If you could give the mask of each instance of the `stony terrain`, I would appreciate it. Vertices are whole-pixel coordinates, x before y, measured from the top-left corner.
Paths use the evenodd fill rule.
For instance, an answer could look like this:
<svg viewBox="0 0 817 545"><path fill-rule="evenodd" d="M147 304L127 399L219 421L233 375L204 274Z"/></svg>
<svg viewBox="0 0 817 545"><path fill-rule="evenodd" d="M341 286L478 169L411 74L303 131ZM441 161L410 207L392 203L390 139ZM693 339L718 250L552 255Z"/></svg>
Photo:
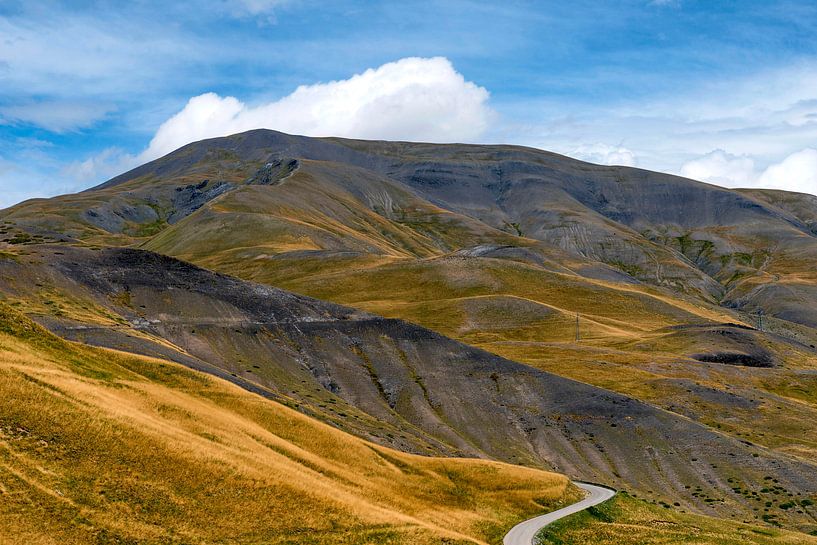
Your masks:
<svg viewBox="0 0 817 545"><path fill-rule="evenodd" d="M682 178L630 168L592 165L538 150L509 146L441 145L306 138L261 130L195 143L80 194L24 203L0 212L0 295L63 337L163 358L221 377L365 438L409 452L486 457L550 469L623 488L651 502L678 502L680 509L813 531L816 519L812 506L789 502L815 494L817 392L817 280L812 269L817 250L817 204L812 196L773 191L728 190ZM322 299L308 299L270 286ZM114 248L139 247L155 253Z"/></svg>
<svg viewBox="0 0 817 545"><path fill-rule="evenodd" d="M760 491L771 478L789 495L808 498L817 492L812 476L816 466L716 432L690 420L633 399L509 361L399 320L386 319L218 274L158 254L126 249L91 250L56 246L38 246L20 260L3 260L0 272L7 292L22 306L44 289L62 309L54 315L40 317L41 322L65 337L112 348L162 357L217 375L376 442L417 453L483 457L549 468L586 480L603 481L661 501L682 499L686 507L702 512L747 517L744 490ZM781 512L780 516L806 525L812 515ZM73 316L82 309L96 309L98 321Z"/></svg>
<svg viewBox="0 0 817 545"><path fill-rule="evenodd" d="M204 543L361 545L374 542L404 545L449 543L483 545L498 538L519 519L572 502L578 496L564 476L485 460L422 457L406 454L360 440L284 406L170 362L79 345L61 340L0 302L0 452L0 542L11 545L52 544L61 543L70 545L135 543L153 545Z"/></svg>

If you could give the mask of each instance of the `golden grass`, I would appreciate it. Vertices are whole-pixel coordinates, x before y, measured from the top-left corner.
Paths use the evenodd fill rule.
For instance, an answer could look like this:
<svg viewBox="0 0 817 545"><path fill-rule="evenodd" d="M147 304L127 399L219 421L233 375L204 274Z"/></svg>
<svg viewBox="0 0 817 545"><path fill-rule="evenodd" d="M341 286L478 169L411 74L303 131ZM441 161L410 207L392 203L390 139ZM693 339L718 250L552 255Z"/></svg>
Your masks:
<svg viewBox="0 0 817 545"><path fill-rule="evenodd" d="M390 219L362 204L358 196L347 191L343 172L327 178L320 163L302 161L301 168L273 189L265 186L245 186L225 196L176 225L167 229L145 244L146 248L202 263L225 252L233 252L238 249L257 255L297 250L349 250L393 258L439 255L446 248L453 247L454 241L466 236L465 219L425 202L403 189L378 179L366 180L373 175L350 167L350 172L363 177L354 181L367 189L369 199L383 202L381 212L394 218ZM507 236L498 232L492 236L501 238ZM441 249L439 240L451 241L443 244Z"/></svg>
<svg viewBox="0 0 817 545"><path fill-rule="evenodd" d="M817 538L800 533L679 512L678 508L650 504L620 493L614 499L594 508L562 520L546 528L538 537L539 545L594 545L602 543L621 545L674 545L678 544L699 545L800 545L817 544Z"/></svg>
<svg viewBox="0 0 817 545"><path fill-rule="evenodd" d="M674 335L670 327L689 324L741 323L741 319L724 309L667 294L649 286L618 284L549 271L530 265L494 259L441 258L421 260L405 260L343 268L332 266L321 272L321 263L312 260L301 276L284 273L278 285L301 293L367 310L384 316L405 319L502 356L573 379L616 391L695 419L727 434L816 461L817 442L812 440L813 423L817 417L817 400L805 394L815 383L798 369L817 369L817 358L795 346L763 340L764 347L785 363L783 369L756 369L694 362L686 355L707 348L694 345L692 336ZM279 270L275 261L253 266L236 261L221 269L262 280L275 276ZM758 403L754 408L723 405L717 392L736 395ZM580 313L581 343L574 343L576 311ZM700 395L691 389L704 388Z"/></svg>
<svg viewBox="0 0 817 545"><path fill-rule="evenodd" d="M73 543L495 543L512 523L577 497L564 476L484 460L428 458L402 453L359 440L283 406L248 393L229 384L167 362L85 347L59 340L7 307L0 306L0 469L0 542L6 544Z"/></svg>
<svg viewBox="0 0 817 545"><path fill-rule="evenodd" d="M675 300L649 287L617 287L607 282L591 280L568 274L551 272L532 266L505 260L442 258L437 259L397 262L374 267L297 277L278 285L287 289L369 310L393 317L401 317L425 325L427 321L437 319L441 310L452 318L445 329L434 327L445 334L456 334L469 327L462 309L469 298L513 298L554 312L545 327L538 327L536 333L538 341L572 341L576 313L581 313L586 339L598 338L606 341L634 340L649 331L681 323L735 320L726 313L679 299ZM479 330L490 331L492 321L507 321L500 305L496 305L495 316L484 316L485 325ZM530 320L516 319L516 328L529 328ZM503 327L503 339L513 339L512 328ZM232 273L244 276L243 266L233 267ZM253 279L266 281L258 271L254 271Z"/></svg>

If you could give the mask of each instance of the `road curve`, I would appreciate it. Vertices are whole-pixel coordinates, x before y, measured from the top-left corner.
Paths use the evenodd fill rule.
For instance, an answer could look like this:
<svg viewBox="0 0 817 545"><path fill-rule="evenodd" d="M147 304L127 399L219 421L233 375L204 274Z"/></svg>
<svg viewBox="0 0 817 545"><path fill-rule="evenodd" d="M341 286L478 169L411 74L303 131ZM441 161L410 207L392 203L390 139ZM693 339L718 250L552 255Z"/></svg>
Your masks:
<svg viewBox="0 0 817 545"><path fill-rule="evenodd" d="M587 492L587 496L582 500L561 509L525 521L513 527L504 538L503 545L532 545L534 537L543 527L567 516L599 504L615 496L615 491L610 489L582 482L574 482L575 485Z"/></svg>

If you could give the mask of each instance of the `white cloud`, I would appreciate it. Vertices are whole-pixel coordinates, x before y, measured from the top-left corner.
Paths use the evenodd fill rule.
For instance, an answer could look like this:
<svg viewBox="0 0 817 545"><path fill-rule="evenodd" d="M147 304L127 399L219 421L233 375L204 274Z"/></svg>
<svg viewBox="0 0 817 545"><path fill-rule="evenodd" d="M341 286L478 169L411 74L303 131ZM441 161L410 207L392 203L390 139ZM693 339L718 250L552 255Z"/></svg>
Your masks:
<svg viewBox="0 0 817 545"><path fill-rule="evenodd" d="M489 91L465 79L445 57L421 58L412 57L385 64L344 80L301 86L289 95L274 102L250 106L231 96L222 97L212 92L191 98L182 110L163 123L140 158L150 160L170 152L187 143L207 138L222 136L257 128L268 128L290 133L314 136L336 136L372 139L433 141L438 142L474 141L484 133L493 115L488 103Z"/></svg>
<svg viewBox="0 0 817 545"><path fill-rule="evenodd" d="M50 142L30 138L18 140L19 146L25 148L22 152L10 159L0 156L0 210L29 198L48 197L59 194L71 193L82 190L137 166L140 162L138 158L117 148L109 148L83 161L76 161L63 165L56 161L44 150L54 145Z"/></svg>
<svg viewBox="0 0 817 545"><path fill-rule="evenodd" d="M745 187L754 183L756 176L754 160L750 157L743 155L739 156L728 153L723 150L718 149L691 161L686 162L680 169L681 176L729 187Z"/></svg>
<svg viewBox="0 0 817 545"><path fill-rule="evenodd" d="M503 119L525 119L510 130L506 128L492 140L510 141L602 162L604 157L587 157L573 152L593 142L626 142L626 147L634 152L640 168L675 173L727 186L760 187L762 172L800 150L816 147L817 134L817 62L804 62L759 72L743 78L720 78L681 90L614 105L602 102L590 105L528 100L515 111L502 108ZM802 191L803 185L791 181L783 188ZM772 180L767 176L762 181Z"/></svg>
<svg viewBox="0 0 817 545"><path fill-rule="evenodd" d="M62 132L86 127L103 118L112 109L104 104L96 104L66 101L46 101L20 104L0 108L0 123L29 123L54 132Z"/></svg>
<svg viewBox="0 0 817 545"><path fill-rule="evenodd" d="M758 179L758 186L767 188L782 189L807 193L817 194L817 149L809 148L791 154L779 163L769 166Z"/></svg>
<svg viewBox="0 0 817 545"><path fill-rule="evenodd" d="M42 170L36 165L23 164L0 157L0 210L13 205L26 199L51 196L56 193L65 193L78 190L82 185L61 180L55 181L53 176Z"/></svg>
<svg viewBox="0 0 817 545"><path fill-rule="evenodd" d="M786 156L782 161L769 165L765 170L759 171L751 157L745 155L737 156L721 150L716 150L684 164L681 169L681 175L694 179L728 187L752 187L785 190L817 194L817 149L807 148Z"/></svg>
<svg viewBox="0 0 817 545"><path fill-rule="evenodd" d="M195 59L193 49L198 47L210 54L194 36L178 36L179 32L165 21L159 22L129 19L123 16L111 17L104 21L72 10L65 12L54 6L38 5L33 2L25 4L25 9L32 11L24 18L0 17L0 62L8 68L2 72L4 92L24 96L49 96L70 99L94 97L106 94L119 95L124 89L132 92L156 87L158 78L165 77L181 64L177 59L182 58L189 63Z"/></svg>
<svg viewBox="0 0 817 545"><path fill-rule="evenodd" d="M629 149L621 146L612 146L602 143L582 144L566 154L572 157L594 163L608 165L635 166L637 162L635 153Z"/></svg>
<svg viewBox="0 0 817 545"><path fill-rule="evenodd" d="M117 148L108 148L97 154L90 157L83 161L73 161L61 169L61 175L85 186L113 177L137 166L140 162L138 158Z"/></svg>

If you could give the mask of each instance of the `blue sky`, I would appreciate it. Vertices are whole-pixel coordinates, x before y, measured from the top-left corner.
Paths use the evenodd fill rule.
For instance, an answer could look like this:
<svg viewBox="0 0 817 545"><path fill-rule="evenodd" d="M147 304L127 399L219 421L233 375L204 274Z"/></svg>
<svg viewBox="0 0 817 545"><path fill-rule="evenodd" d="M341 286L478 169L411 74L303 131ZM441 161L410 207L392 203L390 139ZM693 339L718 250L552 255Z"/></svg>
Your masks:
<svg viewBox="0 0 817 545"><path fill-rule="evenodd" d="M774 187L817 193L817 5L804 1L781 2L662 0L543 2L341 2L301 0L224 0L183 2L20 2L0 0L0 208L26 198L81 190L190 141L259 126L306 134L423 140L516 143L544 148L595 162L623 164L678 173L724 185Z"/></svg>

